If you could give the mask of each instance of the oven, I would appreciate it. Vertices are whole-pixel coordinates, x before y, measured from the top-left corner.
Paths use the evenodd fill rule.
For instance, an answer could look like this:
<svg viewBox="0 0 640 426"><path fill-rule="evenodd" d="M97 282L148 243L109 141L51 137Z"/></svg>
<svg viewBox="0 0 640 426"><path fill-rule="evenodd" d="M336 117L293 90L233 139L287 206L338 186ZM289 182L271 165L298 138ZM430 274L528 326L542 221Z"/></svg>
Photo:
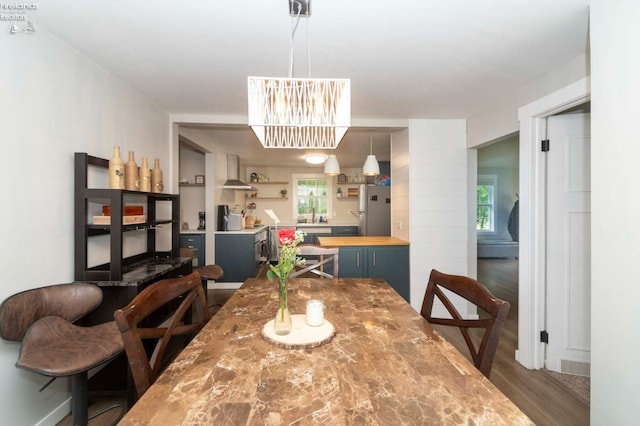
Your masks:
<svg viewBox="0 0 640 426"><path fill-rule="evenodd" d="M258 275L260 271L261 265L265 263L269 260L269 255L267 234L267 230L266 228L257 232L254 237L254 276Z"/></svg>

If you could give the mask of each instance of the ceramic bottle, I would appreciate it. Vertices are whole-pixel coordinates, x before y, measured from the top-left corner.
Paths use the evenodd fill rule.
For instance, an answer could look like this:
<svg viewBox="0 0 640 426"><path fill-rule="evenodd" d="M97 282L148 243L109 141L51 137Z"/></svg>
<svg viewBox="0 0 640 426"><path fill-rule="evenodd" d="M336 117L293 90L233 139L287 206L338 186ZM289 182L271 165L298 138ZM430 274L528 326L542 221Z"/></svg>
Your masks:
<svg viewBox="0 0 640 426"><path fill-rule="evenodd" d="M150 192L151 188L151 171L148 165L147 157L142 157L142 164L139 170L139 191Z"/></svg>
<svg viewBox="0 0 640 426"><path fill-rule="evenodd" d="M114 153L113 157L109 161L109 189L125 189L125 176L124 163L120 155L120 147L115 145L114 149Z"/></svg>
<svg viewBox="0 0 640 426"><path fill-rule="evenodd" d="M154 162L154 166L151 172L151 192L158 193L163 193L163 173L160 167L158 158L155 158Z"/></svg>
<svg viewBox="0 0 640 426"><path fill-rule="evenodd" d="M129 155L128 160L125 164L125 189L130 190L139 191L139 174L138 167L135 161L133 151L129 151Z"/></svg>

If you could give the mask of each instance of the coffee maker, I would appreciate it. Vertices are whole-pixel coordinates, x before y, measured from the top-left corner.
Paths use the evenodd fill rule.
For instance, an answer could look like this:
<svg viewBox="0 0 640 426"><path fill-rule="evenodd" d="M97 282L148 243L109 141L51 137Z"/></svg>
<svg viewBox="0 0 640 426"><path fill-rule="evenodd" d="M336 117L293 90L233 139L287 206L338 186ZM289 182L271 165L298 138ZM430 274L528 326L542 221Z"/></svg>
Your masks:
<svg viewBox="0 0 640 426"><path fill-rule="evenodd" d="M205 228L205 213L206 212L203 211L199 212L199 223L198 230L204 230Z"/></svg>
<svg viewBox="0 0 640 426"><path fill-rule="evenodd" d="M227 231L228 229L229 205L219 205L217 211L217 231Z"/></svg>

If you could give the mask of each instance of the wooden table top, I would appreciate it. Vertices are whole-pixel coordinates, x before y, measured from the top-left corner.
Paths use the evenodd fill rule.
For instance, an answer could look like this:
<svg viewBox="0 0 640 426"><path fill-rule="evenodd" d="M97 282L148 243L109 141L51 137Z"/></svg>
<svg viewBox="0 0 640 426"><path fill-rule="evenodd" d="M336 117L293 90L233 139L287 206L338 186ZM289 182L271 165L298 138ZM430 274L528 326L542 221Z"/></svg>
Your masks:
<svg viewBox="0 0 640 426"><path fill-rule="evenodd" d="M333 237L318 236L318 241L321 246L336 246L340 247L353 246L398 246L409 245L409 242L395 237L385 236L355 236Z"/></svg>
<svg viewBox="0 0 640 426"><path fill-rule="evenodd" d="M434 424L532 424L528 418L450 344L442 339L423 318L382 279L290 279L288 302L292 314L304 314L306 299L323 299L326 307L325 316L336 328L336 336L328 343L312 349L283 349L269 343L260 335L264 324L275 316L278 303L277 283L252 278L244 283L125 416L120 425L146 424L157 425L204 424L246 425L315 424L419 425Z"/></svg>

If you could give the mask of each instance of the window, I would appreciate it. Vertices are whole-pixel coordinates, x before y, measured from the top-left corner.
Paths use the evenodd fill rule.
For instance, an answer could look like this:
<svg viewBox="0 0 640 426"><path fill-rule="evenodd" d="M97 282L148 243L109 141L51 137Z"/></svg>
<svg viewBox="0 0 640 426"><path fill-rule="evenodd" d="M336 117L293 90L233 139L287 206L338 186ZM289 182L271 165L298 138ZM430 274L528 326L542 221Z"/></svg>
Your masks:
<svg viewBox="0 0 640 426"><path fill-rule="evenodd" d="M495 232L495 204L496 182L497 178L496 175L483 175L478 176L477 193L477 224L476 228L478 232Z"/></svg>
<svg viewBox="0 0 640 426"><path fill-rule="evenodd" d="M315 213L315 220L318 221L320 216L327 216L332 210L332 202L331 198L332 190L332 180L321 174L313 174L297 175L293 174L294 186L294 195L293 200L294 212L294 218L304 218L310 221Z"/></svg>

